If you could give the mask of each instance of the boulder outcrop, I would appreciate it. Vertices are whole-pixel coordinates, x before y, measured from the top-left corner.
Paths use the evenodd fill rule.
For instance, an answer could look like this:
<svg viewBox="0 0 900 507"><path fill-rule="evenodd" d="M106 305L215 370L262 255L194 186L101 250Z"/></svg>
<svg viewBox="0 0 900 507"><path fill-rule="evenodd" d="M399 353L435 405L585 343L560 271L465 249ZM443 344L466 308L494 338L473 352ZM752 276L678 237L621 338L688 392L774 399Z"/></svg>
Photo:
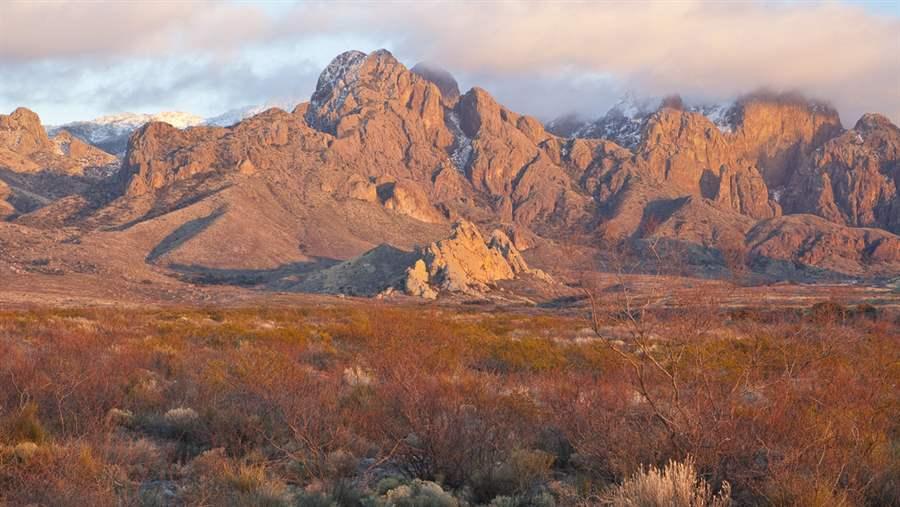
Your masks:
<svg viewBox="0 0 900 507"><path fill-rule="evenodd" d="M485 239L474 224L463 220L454 225L453 232L449 238L433 243L421 251L421 262L408 269L407 279L414 279L414 287L426 285L436 293L444 292L470 294L484 294L498 282L513 279L519 276L531 275L547 281L547 276L539 270L530 269L522 256L505 233L494 229L489 240Z"/></svg>
<svg viewBox="0 0 900 507"><path fill-rule="evenodd" d="M400 291L408 295L433 300L443 294L459 294L485 297L500 282L526 277L540 284L551 283L552 279L542 271L531 268L504 232L495 229L487 240L475 225L466 221L456 222L449 237L410 252L396 249L386 245L381 245L357 257L315 273L298 285L301 290L307 291L369 296Z"/></svg>

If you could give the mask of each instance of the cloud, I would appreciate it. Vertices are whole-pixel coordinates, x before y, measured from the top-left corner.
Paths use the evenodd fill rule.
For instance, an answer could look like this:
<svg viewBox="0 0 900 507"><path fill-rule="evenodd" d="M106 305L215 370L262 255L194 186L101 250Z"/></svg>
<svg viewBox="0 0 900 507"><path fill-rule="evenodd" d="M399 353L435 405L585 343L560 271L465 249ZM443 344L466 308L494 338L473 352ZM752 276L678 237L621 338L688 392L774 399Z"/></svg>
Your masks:
<svg viewBox="0 0 900 507"><path fill-rule="evenodd" d="M135 1L106 2L94 1L81 2L60 0L36 1L6 0L0 20L0 59L7 61L31 61L41 59L162 55L182 52L186 50L221 51L231 49L249 40L262 38L271 20L260 8L250 5L217 2Z"/></svg>
<svg viewBox="0 0 900 507"><path fill-rule="evenodd" d="M437 61L455 73L463 84L484 86L515 109L545 117L578 108L595 114L625 88L653 96L676 92L706 100L727 99L762 88L799 92L835 103L847 124L866 111L881 111L900 122L900 17L847 3L704 2L697 0L670 2L331 2L325 3L151 2L135 0L127 2L33 2L4 4L0 25L0 66L17 67L22 97L53 94L38 89L66 85L66 78L39 80L26 73L48 63L78 75L78 66L91 67L98 89L116 88L108 106L141 102L141 92L156 98L215 95L224 99L243 92L239 80L249 71L246 93L254 97L285 92L288 87L307 93L309 66L322 65L341 49L371 50L383 45L408 64L421 60ZM115 86L103 82L104 67L109 78L147 81ZM158 70L129 75L117 69L135 66ZM303 71L289 70L296 63Z"/></svg>
<svg viewBox="0 0 900 507"><path fill-rule="evenodd" d="M0 110L9 110L23 104L37 111L45 123L56 124L118 112L157 112L163 110L179 110L210 116L238 107L275 101L287 103L304 101L314 87L321 66L307 60L297 60L259 67L252 58L240 57L225 61L211 57L194 56L160 59L132 59L114 64L84 60L73 62L38 62L27 65L0 65ZM25 82L52 84L41 86L22 87Z"/></svg>

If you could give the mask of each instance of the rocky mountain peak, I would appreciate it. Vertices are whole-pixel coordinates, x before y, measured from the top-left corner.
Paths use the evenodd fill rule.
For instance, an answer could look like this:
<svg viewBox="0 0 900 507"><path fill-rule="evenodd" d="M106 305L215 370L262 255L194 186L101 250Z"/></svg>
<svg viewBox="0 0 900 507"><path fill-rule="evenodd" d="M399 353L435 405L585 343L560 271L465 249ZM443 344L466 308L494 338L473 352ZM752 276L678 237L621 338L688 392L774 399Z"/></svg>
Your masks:
<svg viewBox="0 0 900 507"><path fill-rule="evenodd" d="M121 187L131 195L139 195L160 188L178 179L187 177L198 172L205 161L199 157L188 160L190 153L177 154L177 147L191 137L188 133L164 122L153 121L145 124L134 132L130 137L126 154L117 177Z"/></svg>
<svg viewBox="0 0 900 507"><path fill-rule="evenodd" d="M21 126L24 127L28 126L33 127L41 125L39 115L28 108L22 107L18 107L9 115L7 117L10 122L15 122Z"/></svg>
<svg viewBox="0 0 900 507"><path fill-rule="evenodd" d="M854 127L854 130L860 132L868 132L880 129L897 130L898 127L891 122L889 118L881 114L875 113L866 113L858 120Z"/></svg>
<svg viewBox="0 0 900 507"><path fill-rule="evenodd" d="M805 167L803 193L817 197L807 210L844 225L869 224L890 228L899 223L895 189L897 158L891 148L897 129L875 115L860 120L859 129L840 134L840 121L829 107L796 99L758 96L702 109L677 98L620 101L605 117L623 127L617 140L564 139L548 134L538 120L509 110L482 88L473 88L453 102L443 96L457 92L445 75L421 64L411 71L384 50L366 54L354 51L339 55L322 73L312 99L290 113L273 108L227 127L197 126L183 131L162 123L149 123L134 133L119 178L125 195L115 202L137 217L147 209L170 210L170 218L190 215L198 231L166 257L181 264L231 266L232 258L256 270L320 257L350 261L314 267L322 276L298 273L284 284L300 284L303 290L375 294L390 287L425 296L445 291L478 293L497 281L531 271L516 248L521 237L533 237L536 263L547 260L538 252L546 240L581 245L664 237L708 249L745 245L746 234L755 223L780 217L781 202L800 202L775 182L790 181L798 166ZM515 242L498 230L486 235L472 223L513 226ZM82 148L65 135L58 140L58 151L71 155ZM224 255L217 245L226 240L240 246L242 255ZM449 222L460 220L449 237L445 236Z"/></svg>
<svg viewBox="0 0 900 507"><path fill-rule="evenodd" d="M485 90L479 87L474 87L461 97L458 108L460 116L460 126L467 137L472 138L476 137L482 129L489 131L496 131L500 120L501 108L494 98Z"/></svg>
<svg viewBox="0 0 900 507"><path fill-rule="evenodd" d="M316 87L311 99L311 103L318 105L328 99L333 90L351 83L357 78L357 71L367 57L365 53L355 50L351 50L340 54L333 59L325 68L321 73L318 79Z"/></svg>
<svg viewBox="0 0 900 507"><path fill-rule="evenodd" d="M37 114L27 108L19 107L8 115L0 115L0 146L20 155L26 156L41 151L53 150L53 146L46 133Z"/></svg>
<svg viewBox="0 0 900 507"><path fill-rule="evenodd" d="M414 79L421 79L413 74L388 51L381 49L367 55L358 51L349 51L337 56L320 75L306 114L306 120L313 128L342 137L338 127L342 119L349 115L360 112L364 107L389 100L395 100L405 97L411 93L410 89Z"/></svg>
<svg viewBox="0 0 900 507"><path fill-rule="evenodd" d="M619 100L601 117L580 127L572 132L568 137L595 139L608 139L626 148L633 149L640 143L642 130L646 119L661 107L661 101L657 98L642 98L633 93L629 92Z"/></svg>

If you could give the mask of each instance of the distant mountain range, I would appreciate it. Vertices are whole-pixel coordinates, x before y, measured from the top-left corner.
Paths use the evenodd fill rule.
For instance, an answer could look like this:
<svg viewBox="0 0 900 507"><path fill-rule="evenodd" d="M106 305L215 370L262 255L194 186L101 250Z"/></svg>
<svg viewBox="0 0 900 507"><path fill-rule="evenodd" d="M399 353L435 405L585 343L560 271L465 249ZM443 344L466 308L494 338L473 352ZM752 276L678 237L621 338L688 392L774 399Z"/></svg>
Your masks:
<svg viewBox="0 0 900 507"><path fill-rule="evenodd" d="M693 275L722 278L745 272L759 280L889 280L900 275L900 130L884 116L871 112L846 129L833 107L800 96L759 92L719 105L686 104L679 98L624 100L600 118L584 121L570 117L547 123L509 110L479 87L460 94L453 76L431 64L408 68L383 51L342 53L322 72L310 101L284 109L241 108L211 120L178 114L137 126L148 117L106 119L73 136L94 139L131 130L121 162L103 159L102 152L61 133L48 137L36 114L23 108L0 118L0 238L0 272L26 287L51 270L54 284L86 278L143 294L156 286L222 284L276 290L374 295L405 294L432 297L477 293L514 294L520 281L530 297L560 295L624 247L642 262L669 255L668 267ZM491 268L472 280L473 267Z"/></svg>
<svg viewBox="0 0 900 507"><path fill-rule="evenodd" d="M186 112L164 112L149 114L125 113L103 116L92 120L72 122L60 125L46 126L46 130L51 137L64 129L77 138L121 158L125 154L129 136L140 127L151 122L164 122L180 129L201 125L227 127L272 107L290 109L301 101L296 102L288 101L273 102L269 104L248 106L233 109L217 116L206 118Z"/></svg>

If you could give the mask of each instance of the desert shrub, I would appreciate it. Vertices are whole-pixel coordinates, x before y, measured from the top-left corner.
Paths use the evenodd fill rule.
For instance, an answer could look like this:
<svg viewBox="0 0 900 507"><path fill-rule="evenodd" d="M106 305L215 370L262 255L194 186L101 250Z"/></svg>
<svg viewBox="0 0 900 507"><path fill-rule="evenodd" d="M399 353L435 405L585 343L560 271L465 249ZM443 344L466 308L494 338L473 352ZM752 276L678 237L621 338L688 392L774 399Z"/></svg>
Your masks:
<svg viewBox="0 0 900 507"><path fill-rule="evenodd" d="M380 403L373 404L381 409L371 417L379 419L378 427L365 428L372 440L387 442L386 447L396 448L394 454L399 464L412 476L430 480L441 479L455 488L465 484L473 473L486 469L503 458L524 440L531 440L528 421L533 417L531 402L519 394L499 392L494 382L495 378L477 375L439 376L409 366L404 369L394 369L376 388L375 395Z"/></svg>
<svg viewBox="0 0 900 507"><path fill-rule="evenodd" d="M48 433L41 421L38 412L38 407L34 402L26 404L17 411L2 422L0 435L3 439L13 444L21 442L32 442L38 444L44 443L48 438Z"/></svg>
<svg viewBox="0 0 900 507"><path fill-rule="evenodd" d="M452 494L445 492L441 486L434 482L415 479L407 484L403 484L388 491L376 499L375 505L379 507L457 507L460 503Z"/></svg>
<svg viewBox="0 0 900 507"><path fill-rule="evenodd" d="M847 319L849 312L847 308L840 304L832 301L814 303L809 310L809 315L811 320L818 323L842 323Z"/></svg>
<svg viewBox="0 0 900 507"><path fill-rule="evenodd" d="M176 444L178 458L185 460L191 458L210 448L209 430L204 419L192 408L177 407L167 411L163 414L149 413L135 417L133 424L135 430L148 436L159 439L165 439Z"/></svg>
<svg viewBox="0 0 900 507"><path fill-rule="evenodd" d="M853 308L851 313L853 317L858 318L868 319L874 321L880 319L880 311L874 306L870 304L860 304Z"/></svg>
<svg viewBox="0 0 900 507"><path fill-rule="evenodd" d="M541 491L533 494L510 496L500 496L496 497L489 503L489 507L555 507L558 503L552 494L546 491Z"/></svg>
<svg viewBox="0 0 900 507"><path fill-rule="evenodd" d="M54 445L38 446L27 459L10 464L0 464L0 502L4 501L11 505L50 505L64 507L74 507L86 505L115 505L120 495L117 491L117 484L125 483L126 479L120 469L106 462L92 450L89 444L73 444L64 446Z"/></svg>
<svg viewBox="0 0 900 507"><path fill-rule="evenodd" d="M316 491L316 492L299 492L294 499L294 505L298 507L338 507L338 503L325 493Z"/></svg>
<svg viewBox="0 0 900 507"><path fill-rule="evenodd" d="M482 358L475 366L488 371L502 373L529 371L537 372L562 368L566 365L566 355L560 346L546 339L538 338L526 338L518 340L498 339L492 341L486 357Z"/></svg>
<svg viewBox="0 0 900 507"><path fill-rule="evenodd" d="M475 500L479 503L486 503L499 496L522 497L539 487L542 483L548 479L554 459L552 455L539 451L516 449L502 462L476 472L470 480L470 486Z"/></svg>
<svg viewBox="0 0 900 507"><path fill-rule="evenodd" d="M191 480L190 486L183 496L184 500L189 504L200 503L218 505L247 505L272 507L289 505L289 500L285 485L281 481L271 478L263 465L237 462L227 457L221 448L202 453L190 463L188 473Z"/></svg>
<svg viewBox="0 0 900 507"><path fill-rule="evenodd" d="M731 504L729 483L723 483L720 494L714 495L708 483L697 475L692 458L688 458L684 463L669 461L662 470L652 466L646 470L642 470L620 485L613 488L605 499L605 503L616 506L654 507L725 507Z"/></svg>

